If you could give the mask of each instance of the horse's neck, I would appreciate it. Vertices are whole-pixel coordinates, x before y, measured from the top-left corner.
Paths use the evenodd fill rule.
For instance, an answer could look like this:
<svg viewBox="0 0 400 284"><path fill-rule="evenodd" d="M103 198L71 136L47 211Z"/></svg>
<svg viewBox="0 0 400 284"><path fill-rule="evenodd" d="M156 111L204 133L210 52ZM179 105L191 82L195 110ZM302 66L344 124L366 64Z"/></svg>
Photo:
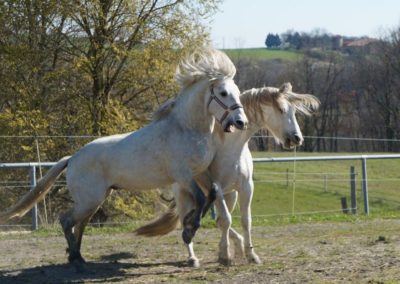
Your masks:
<svg viewBox="0 0 400 284"><path fill-rule="evenodd" d="M207 81L202 81L197 83L196 83L184 90L179 96L176 101L175 114L179 121L183 126L199 132L206 133L211 133L214 127L215 120L212 115L208 113L207 106L205 100L205 94L207 89L208 83Z"/></svg>

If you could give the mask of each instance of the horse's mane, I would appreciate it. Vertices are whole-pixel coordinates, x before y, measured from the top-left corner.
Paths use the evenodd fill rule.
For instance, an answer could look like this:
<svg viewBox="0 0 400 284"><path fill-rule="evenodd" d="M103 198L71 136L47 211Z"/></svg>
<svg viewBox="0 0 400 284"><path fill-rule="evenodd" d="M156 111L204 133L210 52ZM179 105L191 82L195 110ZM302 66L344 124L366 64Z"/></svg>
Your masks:
<svg viewBox="0 0 400 284"><path fill-rule="evenodd" d="M236 73L236 69L234 65L227 55L220 51L209 47L205 47L200 49L199 49L194 52L181 61L177 68L175 77L181 88L185 88L203 79L206 79L212 81L222 79L232 79Z"/></svg>
<svg viewBox="0 0 400 284"><path fill-rule="evenodd" d="M174 99L170 99L165 102L161 104L159 108L153 113L152 121L158 121L163 119L171 112L175 105L175 101Z"/></svg>
<svg viewBox="0 0 400 284"><path fill-rule="evenodd" d="M292 87L290 83L285 83L279 88L271 87L253 88L245 91L241 94L240 99L244 107L245 112L250 121L259 121L260 119L264 119L264 114L262 110L262 105L269 105L280 111L284 99L295 108L297 113L298 112L305 115L310 115L314 110L318 109L320 102L315 96L307 94L299 94L292 92Z"/></svg>
<svg viewBox="0 0 400 284"><path fill-rule="evenodd" d="M205 47L197 50L182 60L178 66L176 72L176 80L182 89L186 88L191 85L203 79L210 81L227 79L228 78L232 79L236 72L236 68L227 55L220 51L209 47ZM153 114L153 121L158 121L163 119L171 113L176 104L174 98L163 103Z"/></svg>

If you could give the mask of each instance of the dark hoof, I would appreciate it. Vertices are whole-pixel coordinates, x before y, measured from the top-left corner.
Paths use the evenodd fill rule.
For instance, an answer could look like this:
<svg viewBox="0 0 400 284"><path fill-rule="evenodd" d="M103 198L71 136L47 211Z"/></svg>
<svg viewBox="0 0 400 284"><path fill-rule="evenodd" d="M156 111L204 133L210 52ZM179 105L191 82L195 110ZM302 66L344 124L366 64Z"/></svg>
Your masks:
<svg viewBox="0 0 400 284"><path fill-rule="evenodd" d="M78 273L85 273L87 272L87 268L86 263L82 258L83 262L80 260L77 259L70 263L75 267L75 271Z"/></svg>
<svg viewBox="0 0 400 284"><path fill-rule="evenodd" d="M79 263L86 264L86 262L82 256L81 255L79 251L78 253L72 254L70 252L69 258L68 256L68 261L71 263Z"/></svg>

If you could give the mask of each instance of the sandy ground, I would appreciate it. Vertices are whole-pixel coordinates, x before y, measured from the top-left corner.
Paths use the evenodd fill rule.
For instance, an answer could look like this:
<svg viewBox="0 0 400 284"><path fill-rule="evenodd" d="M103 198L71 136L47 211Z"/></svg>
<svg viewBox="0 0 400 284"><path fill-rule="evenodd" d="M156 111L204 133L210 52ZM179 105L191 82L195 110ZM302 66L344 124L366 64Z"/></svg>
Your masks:
<svg viewBox="0 0 400 284"><path fill-rule="evenodd" d="M253 237L255 250L264 263L259 265L251 265L239 258L230 268L217 264L219 233L217 229L202 229L196 237L195 250L201 261L201 268L195 269L187 266L186 251L180 239L180 232L176 231L167 236L149 239L139 238L127 233L90 235L84 237L82 252L88 263L86 273L77 273L73 267L67 263L65 254L66 242L62 236L39 237L32 234L0 234L0 283L215 283L393 283L400 283L400 220L373 220L351 223L326 223L261 227L254 228Z"/></svg>

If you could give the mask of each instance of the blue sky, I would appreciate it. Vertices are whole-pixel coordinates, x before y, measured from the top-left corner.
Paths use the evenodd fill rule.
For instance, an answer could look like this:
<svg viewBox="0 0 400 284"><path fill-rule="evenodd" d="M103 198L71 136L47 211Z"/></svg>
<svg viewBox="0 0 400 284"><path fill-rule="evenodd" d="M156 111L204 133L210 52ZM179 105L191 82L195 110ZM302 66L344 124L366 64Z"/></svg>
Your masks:
<svg viewBox="0 0 400 284"><path fill-rule="evenodd" d="M220 11L214 15L210 27L211 37L216 48L230 48L263 47L266 36L269 32L280 34L290 29L297 31L309 32L317 28L323 29L330 33L351 36L361 36L380 37L385 30L400 26L400 0L293 0L225 0L220 7Z"/></svg>

